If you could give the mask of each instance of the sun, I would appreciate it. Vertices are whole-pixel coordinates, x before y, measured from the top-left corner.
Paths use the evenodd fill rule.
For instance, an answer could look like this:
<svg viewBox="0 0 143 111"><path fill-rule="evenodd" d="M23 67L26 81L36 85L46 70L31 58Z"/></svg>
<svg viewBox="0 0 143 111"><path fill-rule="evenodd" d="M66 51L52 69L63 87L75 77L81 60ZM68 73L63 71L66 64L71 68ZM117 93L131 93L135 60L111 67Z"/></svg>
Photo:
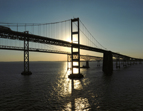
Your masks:
<svg viewBox="0 0 143 111"><path fill-rule="evenodd" d="M70 42L71 44L71 37L67 37L66 41Z"/></svg>

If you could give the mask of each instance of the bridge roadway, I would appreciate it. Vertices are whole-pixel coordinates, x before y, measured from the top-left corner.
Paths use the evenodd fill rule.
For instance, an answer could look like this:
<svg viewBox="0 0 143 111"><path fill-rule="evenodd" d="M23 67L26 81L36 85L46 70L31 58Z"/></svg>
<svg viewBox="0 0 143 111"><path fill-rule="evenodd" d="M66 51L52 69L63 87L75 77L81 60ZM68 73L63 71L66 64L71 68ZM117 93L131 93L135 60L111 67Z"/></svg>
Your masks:
<svg viewBox="0 0 143 111"><path fill-rule="evenodd" d="M64 51L51 50L43 49L31 48L30 47L28 51L35 52L49 53L62 54L71 55L71 53ZM20 51L24 51L24 48L22 47L10 46L0 45L0 49L7 50L13 50ZM88 60L88 61L92 59L93 60L102 60L103 57L94 56L88 55L80 55L80 58L83 59Z"/></svg>
<svg viewBox="0 0 143 111"><path fill-rule="evenodd" d="M55 39L41 36L37 35L29 34L22 32L13 31L9 29L10 30L0 30L0 38L3 38L15 40L20 40L24 41L24 39L26 36L29 40L29 42L33 42L47 44L56 45L66 47L71 47L73 44L73 47L78 48L76 47L80 47L80 49L91 51L96 52L104 53L108 51L108 50L101 49L93 47L80 44L79 45L75 43L71 43L66 41L60 40ZM143 60L143 59L135 58L121 54L115 52L111 52L114 57L118 57L117 56L120 58L127 59L139 60Z"/></svg>

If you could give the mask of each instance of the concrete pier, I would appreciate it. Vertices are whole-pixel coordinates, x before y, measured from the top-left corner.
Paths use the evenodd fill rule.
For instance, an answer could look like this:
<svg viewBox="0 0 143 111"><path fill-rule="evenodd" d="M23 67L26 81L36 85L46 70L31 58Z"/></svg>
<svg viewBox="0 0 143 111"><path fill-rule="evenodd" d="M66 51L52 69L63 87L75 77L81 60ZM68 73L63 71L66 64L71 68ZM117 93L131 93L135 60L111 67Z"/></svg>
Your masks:
<svg viewBox="0 0 143 111"><path fill-rule="evenodd" d="M33 73L30 71L24 71L20 74L25 75L31 75Z"/></svg>
<svg viewBox="0 0 143 111"><path fill-rule="evenodd" d="M112 52L110 51L106 51L105 53L104 51L103 62L103 68L102 69L104 73L109 75L112 74L113 70L113 63Z"/></svg>

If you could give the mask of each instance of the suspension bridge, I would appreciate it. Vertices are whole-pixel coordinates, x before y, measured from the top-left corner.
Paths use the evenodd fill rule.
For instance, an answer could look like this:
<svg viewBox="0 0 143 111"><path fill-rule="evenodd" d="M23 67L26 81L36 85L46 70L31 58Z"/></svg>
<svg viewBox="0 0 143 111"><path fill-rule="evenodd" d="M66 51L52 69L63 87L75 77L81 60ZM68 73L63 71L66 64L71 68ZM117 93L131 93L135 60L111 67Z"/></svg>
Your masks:
<svg viewBox="0 0 143 111"><path fill-rule="evenodd" d="M29 68L29 51L36 52L49 53L62 54L66 54L67 56L67 62L71 62L71 73L68 78L74 79L78 79L83 77L83 76L80 72L80 67L81 69L80 62L83 58L86 62L86 68L90 67L88 61L93 60L97 60L98 62L102 60L103 60L103 64L102 69L106 74L111 74L113 70L113 61L115 58L116 62L116 68L120 68L120 65L121 61L124 66L131 64L132 64L138 61L140 64L143 60L143 59L135 58L107 50L104 46L99 43L80 20L79 18L73 18L75 19L71 19L63 21L50 23L1 23L0 21L0 49L7 50L11 50L24 51L24 71L21 73L24 75L28 75L32 74L32 73ZM103 55L103 57L101 57L91 54L93 53L86 55L81 53L84 53L84 51L96 52L104 54ZM78 71L74 72L74 70L75 69Z"/></svg>

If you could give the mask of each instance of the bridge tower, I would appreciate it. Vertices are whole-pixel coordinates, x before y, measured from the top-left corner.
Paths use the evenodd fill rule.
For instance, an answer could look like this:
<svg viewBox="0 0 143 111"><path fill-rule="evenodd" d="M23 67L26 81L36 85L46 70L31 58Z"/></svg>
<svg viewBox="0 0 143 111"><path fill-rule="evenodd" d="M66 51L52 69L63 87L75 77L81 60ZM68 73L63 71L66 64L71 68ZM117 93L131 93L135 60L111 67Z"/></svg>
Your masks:
<svg viewBox="0 0 143 111"><path fill-rule="evenodd" d="M71 19L71 43L72 41L71 50L71 72L72 72L68 77L71 79L79 79L83 78L83 76L80 72L80 40L79 25L79 18L73 18L75 19Z"/></svg>
<svg viewBox="0 0 143 111"><path fill-rule="evenodd" d="M25 36L27 35L25 34L28 34L28 31L23 32L25 33L24 40L24 71L20 74L25 75L30 75L33 73L29 71L29 38Z"/></svg>

